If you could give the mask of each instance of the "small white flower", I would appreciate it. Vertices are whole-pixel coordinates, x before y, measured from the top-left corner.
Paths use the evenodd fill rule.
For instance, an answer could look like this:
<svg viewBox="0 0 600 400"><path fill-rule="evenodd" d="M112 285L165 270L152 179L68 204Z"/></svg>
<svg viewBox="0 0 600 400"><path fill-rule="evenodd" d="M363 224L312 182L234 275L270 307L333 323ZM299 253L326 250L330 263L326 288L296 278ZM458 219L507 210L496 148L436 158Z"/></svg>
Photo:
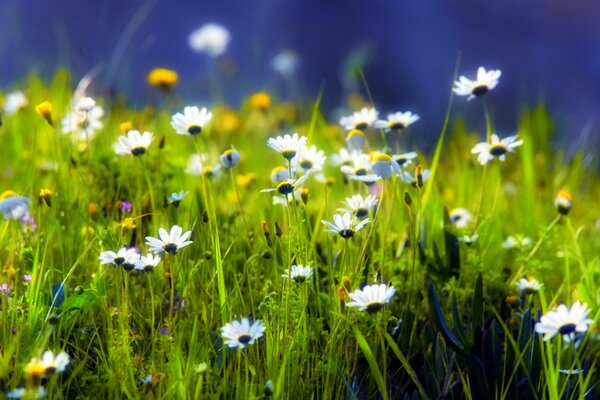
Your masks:
<svg viewBox="0 0 600 400"><path fill-rule="evenodd" d="M522 249L528 247L532 244L532 239L528 237L521 235L517 235L513 236L508 236L502 244L503 249Z"/></svg>
<svg viewBox="0 0 600 400"><path fill-rule="evenodd" d="M43 398L48 395L46 390L43 386L28 388L22 387L14 389L6 394L6 398L11 399L22 399L25 395L27 399L39 399Z"/></svg>
<svg viewBox="0 0 600 400"><path fill-rule="evenodd" d="M293 136L286 134L283 136L278 136L275 138L268 138L267 145L271 148L281 153L284 158L289 161L293 159L306 145L307 138L304 136L299 136L298 133L294 133Z"/></svg>
<svg viewBox="0 0 600 400"><path fill-rule="evenodd" d="M141 271L145 272L149 272L153 271L155 267L159 264L161 260L160 256L149 253L145 256L141 256L138 261L135 265L135 269Z"/></svg>
<svg viewBox="0 0 600 400"><path fill-rule="evenodd" d="M282 274L282 277L286 279L291 278L294 282L298 283L302 283L311 279L313 274L313 270L310 266L296 265L292 265L290 269L285 272L287 273Z"/></svg>
<svg viewBox="0 0 600 400"><path fill-rule="evenodd" d="M207 53L209 56L214 57L218 56L224 53L230 41L230 35L228 30L221 25L213 23L208 23L191 33L189 37L189 45L194 51Z"/></svg>
<svg viewBox="0 0 600 400"><path fill-rule="evenodd" d="M173 192L167 199L168 204L172 204L173 206L178 207L182 200L187 196L189 192L187 191L181 191L179 192Z"/></svg>
<svg viewBox="0 0 600 400"><path fill-rule="evenodd" d="M478 154L478 162L483 165L497 157L500 161L504 161L507 153L511 153L515 151L515 148L523 144L523 140L517 140L519 135L510 136L500 140L497 134L491 134L491 143L483 142L478 143L471 151L472 154Z"/></svg>
<svg viewBox="0 0 600 400"><path fill-rule="evenodd" d="M357 223L357 219L348 212L341 214L335 214L333 218L333 223L328 221L322 220L321 222L329 228L326 232L337 234L343 238L346 239L353 237L355 233L365 227L370 221L369 217L361 220Z"/></svg>
<svg viewBox="0 0 600 400"><path fill-rule="evenodd" d="M130 154L134 156L139 156L145 153L153 140L153 134L150 132L145 132L142 134L136 130L127 131L127 135L118 137L118 142L114 145L116 154L121 155L125 155Z"/></svg>
<svg viewBox="0 0 600 400"><path fill-rule="evenodd" d="M226 339L225 343L230 349L237 348L243 349L249 345L254 344L256 340L260 339L264 334L266 327L259 319L251 323L249 319L245 317L239 321L235 320L221 328L221 333L224 339Z"/></svg>
<svg viewBox="0 0 600 400"><path fill-rule="evenodd" d="M323 168L326 158L322 150L318 150L316 146L313 145L309 147L305 147L301 148L297 155L292 159L292 169L297 172L303 172L306 174L321 172Z"/></svg>
<svg viewBox="0 0 600 400"><path fill-rule="evenodd" d="M139 254L136 248L129 248L123 247L117 251L119 252L109 251L105 251L100 254L99 259L101 265L110 264L118 266L130 265L134 266L138 262L139 258Z"/></svg>
<svg viewBox="0 0 600 400"><path fill-rule="evenodd" d="M276 191L285 196L287 196L291 194L295 191L300 188L301 185L305 182L309 175L304 175L297 179L289 179L282 181L278 183L276 188L263 189L261 192L272 192Z"/></svg>
<svg viewBox="0 0 600 400"><path fill-rule="evenodd" d="M331 164L335 166L352 166L354 158L358 156L361 153L357 151L352 151L352 152L345 148L341 148L338 153L334 154L330 158Z"/></svg>
<svg viewBox="0 0 600 400"><path fill-rule="evenodd" d="M6 96L5 102L3 106L3 110L7 115L11 115L24 108L28 105L28 101L23 92L19 91L15 91L8 94Z"/></svg>
<svg viewBox="0 0 600 400"><path fill-rule="evenodd" d="M459 80L455 81L453 90L457 95L466 96L469 101L476 97L484 95L497 86L501 74L501 70L492 70L486 71L484 67L478 67L477 76L476 80L470 80L464 76L460 76Z"/></svg>
<svg viewBox="0 0 600 400"><path fill-rule="evenodd" d="M449 211L449 216L451 221L456 227L461 228L467 227L470 222L473 218L471 213L467 209L463 208L457 208Z"/></svg>
<svg viewBox="0 0 600 400"><path fill-rule="evenodd" d="M401 180L406 183L410 184L415 187L417 187L418 183L417 176L413 176L410 172L406 171L401 171L397 174ZM429 169L425 169L421 171L421 178L423 183L427 182L431 176L431 172Z"/></svg>
<svg viewBox="0 0 600 400"><path fill-rule="evenodd" d="M352 301L346 304L347 307L359 307L359 310L371 313L380 309L394 297L396 290L393 286L388 286L385 284L374 284L372 285L366 285L361 289L360 289L348 294Z"/></svg>
<svg viewBox="0 0 600 400"><path fill-rule="evenodd" d="M281 206L286 207L291 204L299 204L302 200L301 195L298 191L294 191L293 193L286 198L279 195L274 195L272 198L272 205L275 206Z"/></svg>
<svg viewBox="0 0 600 400"><path fill-rule="evenodd" d="M398 131L406 129L409 126L420 119L418 115L411 112L397 112L393 114L389 114L387 120L378 120L373 124L374 128L379 129L384 129L386 132L391 131Z"/></svg>
<svg viewBox="0 0 600 400"><path fill-rule="evenodd" d="M369 173L365 175L351 175L347 176L352 180L354 180L362 182L368 186L371 186L377 182L382 179L379 175L373 173Z"/></svg>
<svg viewBox="0 0 600 400"><path fill-rule="evenodd" d="M290 50L284 50L277 54L271 61L271 67L274 71L278 73L284 77L288 78L294 75L298 68L300 63L299 57L294 51Z"/></svg>
<svg viewBox="0 0 600 400"><path fill-rule="evenodd" d="M360 195L354 195L345 199L344 203L346 204L347 208L339 208L338 211L351 214L361 219L367 217L370 210L374 209L378 203L378 198L374 195L371 194L364 198Z"/></svg>
<svg viewBox="0 0 600 400"><path fill-rule="evenodd" d="M273 168L270 175L271 181L275 183L279 183L287 180L290 179L290 176L288 168L282 166L278 166L278 167Z"/></svg>
<svg viewBox="0 0 600 400"><path fill-rule="evenodd" d="M103 127L103 122L99 119L104 116L104 110L99 106L95 102L91 97L84 97L74 101L72 107L73 111L68 112L61 122L62 130L63 134L70 134L74 142L86 142L93 139L97 131Z"/></svg>
<svg viewBox="0 0 600 400"><path fill-rule="evenodd" d="M471 236L467 235L464 235L458 238L458 240L464 243L469 246L476 242L479 236L476 234L475 234Z"/></svg>
<svg viewBox="0 0 600 400"><path fill-rule="evenodd" d="M25 368L26 374L30 376L42 377L50 375L57 372L63 372L69 364L69 357L66 352L61 352L55 356L51 350L44 352L41 358L33 357Z"/></svg>
<svg viewBox="0 0 600 400"><path fill-rule="evenodd" d="M370 167L376 175L384 179L391 177L394 172L397 174L401 174L400 166L392 159L390 155L383 153L377 153L372 159Z"/></svg>
<svg viewBox="0 0 600 400"><path fill-rule="evenodd" d="M413 159L417 158L417 153L415 152L411 152L407 153L397 154L392 155L392 159L401 167L403 167L407 166L411 164Z"/></svg>
<svg viewBox="0 0 600 400"><path fill-rule="evenodd" d="M183 111L183 113L177 113L172 116L171 121L171 125L179 135L189 135L193 136L201 133L205 127L210 121L213 115L211 111L210 113L204 106L201 110L195 106L186 106Z"/></svg>
<svg viewBox="0 0 600 400"><path fill-rule="evenodd" d="M588 318L589 310L586 305L576 301L569 310L564 304L559 305L556 309L550 311L541 317L540 322L536 323L535 327L535 331L544 335L543 340L548 340L558 334L562 335L564 340L568 343L575 339L577 333L585 333L593 321Z"/></svg>
<svg viewBox="0 0 600 400"><path fill-rule="evenodd" d="M339 122L342 127L347 130L357 129L363 131L367 129L372 126L377 119L379 113L373 108L367 108L365 107L349 116L342 117Z"/></svg>
<svg viewBox="0 0 600 400"><path fill-rule="evenodd" d="M210 166L207 161L208 157L204 154L193 154L188 161L188 163L185 172L190 175L200 176L201 175L212 176L220 171L220 165Z"/></svg>
<svg viewBox="0 0 600 400"><path fill-rule="evenodd" d="M221 164L222 164L224 168L229 169L234 167L238 164L239 164L241 157L240 153L234 148L233 148L226 150L221 154L220 158Z"/></svg>
<svg viewBox="0 0 600 400"><path fill-rule="evenodd" d="M364 132L357 129L353 129L347 132L346 141L348 148L358 151L362 150L366 142L366 138Z"/></svg>
<svg viewBox="0 0 600 400"><path fill-rule="evenodd" d="M159 228L159 235L160 239L148 236L146 238L146 244L150 247L150 251L160 254L167 253L174 254L180 249L193 243L193 241L189 240L192 232L190 230L183 233L183 229L177 225L173 225L169 233L163 228Z"/></svg>
<svg viewBox="0 0 600 400"><path fill-rule="evenodd" d="M353 152L351 155L350 163L346 163L342 164L340 168L343 173L348 175L363 176L372 173L371 164L371 160L369 155L363 153Z"/></svg>
<svg viewBox="0 0 600 400"><path fill-rule="evenodd" d="M525 278L521 278L519 282L515 283L515 284L519 289L520 291L525 293L527 294L531 294L537 292L541 289L542 285L541 283L537 281L534 277L528 277L527 279Z"/></svg>
<svg viewBox="0 0 600 400"><path fill-rule="evenodd" d="M558 193L555 199L555 206L560 215L567 215L570 211L572 207L572 195L568 192L562 190L558 192Z"/></svg>

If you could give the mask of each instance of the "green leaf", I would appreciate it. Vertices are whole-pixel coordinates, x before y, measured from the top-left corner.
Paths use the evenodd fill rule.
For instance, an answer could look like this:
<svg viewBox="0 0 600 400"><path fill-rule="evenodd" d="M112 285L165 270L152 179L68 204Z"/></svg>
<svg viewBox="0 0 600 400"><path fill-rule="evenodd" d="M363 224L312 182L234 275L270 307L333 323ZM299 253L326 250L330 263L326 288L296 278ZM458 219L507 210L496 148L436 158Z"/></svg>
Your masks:
<svg viewBox="0 0 600 400"><path fill-rule="evenodd" d="M466 343L467 341L464 332L461 319L460 320L460 315L458 307L456 293L453 291L451 303L451 308L454 327L457 336L461 342Z"/></svg>
<svg viewBox="0 0 600 400"><path fill-rule="evenodd" d="M444 338L448 343L452 347L456 350L462 352L466 349L463 344L455 335L448 325L442 311L437 294L433 285L431 282L428 289L428 298L432 319L436 327L441 333Z"/></svg>
<svg viewBox="0 0 600 400"><path fill-rule="evenodd" d="M384 336L392 350L405 369L406 372L410 377L413 382L416 386L418 391L422 398L427 398L424 389L419 380L416 374L405 355L404 355L391 336L386 332L384 332Z"/></svg>
<svg viewBox="0 0 600 400"><path fill-rule="evenodd" d="M389 399L386 384L377 362L370 347L365 338L357 328L353 326L353 330L357 340L357 342L367 361L369 365L372 376L376 383L384 399Z"/></svg>
<svg viewBox="0 0 600 400"><path fill-rule="evenodd" d="M482 329L483 325L484 309L483 286L483 280L482 275L483 274L479 273L476 281L475 288L473 296L472 305L472 315L473 321L472 326L473 338L475 338L477 331Z"/></svg>

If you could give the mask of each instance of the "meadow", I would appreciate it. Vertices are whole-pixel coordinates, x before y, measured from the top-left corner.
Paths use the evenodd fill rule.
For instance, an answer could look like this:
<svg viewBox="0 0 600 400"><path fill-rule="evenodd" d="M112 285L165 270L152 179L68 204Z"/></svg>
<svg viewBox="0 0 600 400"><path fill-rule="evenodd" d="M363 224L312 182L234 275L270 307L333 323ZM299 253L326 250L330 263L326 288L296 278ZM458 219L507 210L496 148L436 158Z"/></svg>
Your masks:
<svg viewBox="0 0 600 400"><path fill-rule="evenodd" d="M461 78L448 91L448 112L429 154L413 147L418 115L379 108L369 93L354 96L348 116L337 121L321 110L321 92L310 103L281 101L271 92L250 93L240 105L184 103L177 95L176 73L157 69L147 78L157 91L152 103L132 108L125 99L94 93L88 76L81 81L60 70L49 83L33 75L15 86L26 100L4 95L0 155L0 269L0 388L8 398L198 398L565 399L600 398L597 382L600 253L599 184L597 172L587 167L582 151L569 158L554 140L557 133L543 103L521 110L515 131L496 134L493 91L497 84L512 85L496 71L485 71L475 79ZM487 124L475 128L459 116L467 106L481 110Z"/></svg>

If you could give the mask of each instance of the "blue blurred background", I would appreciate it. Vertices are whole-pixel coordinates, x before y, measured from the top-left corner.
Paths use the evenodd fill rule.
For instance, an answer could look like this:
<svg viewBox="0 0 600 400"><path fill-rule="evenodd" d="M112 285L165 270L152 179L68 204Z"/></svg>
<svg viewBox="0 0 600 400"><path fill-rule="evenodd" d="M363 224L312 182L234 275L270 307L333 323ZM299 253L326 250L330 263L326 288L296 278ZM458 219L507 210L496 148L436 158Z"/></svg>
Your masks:
<svg viewBox="0 0 600 400"><path fill-rule="evenodd" d="M410 110L422 115L416 131L425 147L436 138L442 125L457 59L460 53L460 73L471 76L479 65L503 70L500 84L489 98L498 130L503 136L515 131L520 108L543 100L547 103L555 119L557 131L571 148L594 148L597 139L600 102L600 3L592 1L505 0L501 1L463 0L366 1L362 0L229 0L211 1L189 0L0 0L0 86L6 92L33 69L50 78L58 66L69 66L78 78L99 64L102 68L99 78L104 88L112 88L127 95L133 105L145 103L153 93L144 80L149 70L158 66L175 69L181 76L176 92L189 101L210 102L206 56L192 51L188 45L188 35L206 22L216 22L228 28L232 38L226 54L217 60L226 100L236 106L242 95L257 90L271 90L284 97L291 94L314 98L323 84L325 109L332 122L346 103L347 94L354 90L364 91L361 82L351 75L352 67L362 66L377 106L382 111ZM270 59L283 49L291 49L299 55L301 62L293 92L270 68ZM482 130L481 107L459 98L454 111L466 114L469 128Z"/></svg>

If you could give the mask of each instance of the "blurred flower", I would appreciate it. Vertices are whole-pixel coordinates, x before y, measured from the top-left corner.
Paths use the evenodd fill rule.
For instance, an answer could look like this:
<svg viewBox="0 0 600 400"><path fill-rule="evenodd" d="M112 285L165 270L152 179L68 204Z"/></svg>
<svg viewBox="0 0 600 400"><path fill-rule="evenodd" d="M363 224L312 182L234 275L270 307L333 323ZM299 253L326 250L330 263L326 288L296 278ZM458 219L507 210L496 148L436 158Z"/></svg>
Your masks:
<svg viewBox="0 0 600 400"><path fill-rule="evenodd" d="M26 284L27 283L32 281L32 276L29 274L24 274L23 276L23 280Z"/></svg>
<svg viewBox="0 0 600 400"><path fill-rule="evenodd" d="M371 168L376 175L384 179L388 178L392 176L393 172L399 174L401 173L400 166L392 159L390 155L383 153L379 153L374 156L371 161Z"/></svg>
<svg viewBox="0 0 600 400"><path fill-rule="evenodd" d="M161 260L160 256L149 253L145 256L141 256L135 265L135 269L141 271L145 272L149 272L153 271L155 267L159 264Z"/></svg>
<svg viewBox="0 0 600 400"><path fill-rule="evenodd" d="M449 211L449 217L451 221L456 227L461 228L467 227L473 218L471 213L467 209L463 208L457 208Z"/></svg>
<svg viewBox="0 0 600 400"><path fill-rule="evenodd" d="M53 108L51 103L47 101L44 101L36 106L35 108L36 112L44 118L50 126L54 126L52 115Z"/></svg>
<svg viewBox="0 0 600 400"><path fill-rule="evenodd" d="M89 97L85 97L76 101L72 107L73 110L68 113L61 122L63 134L71 134L72 139L77 142L85 142L91 140L95 135L96 131L102 128L104 123L100 120L104 115L104 111L100 106L96 105L94 100Z"/></svg>
<svg viewBox="0 0 600 400"><path fill-rule="evenodd" d="M129 154L135 156L143 155L147 150L153 140L153 134L147 131L142 134L136 130L131 130L124 136L119 136L117 143L113 146L117 155L125 155Z"/></svg>
<svg viewBox="0 0 600 400"><path fill-rule="evenodd" d="M464 243L469 246L476 242L479 236L476 234L475 234L471 236L467 235L464 235L458 238L458 240Z"/></svg>
<svg viewBox="0 0 600 400"><path fill-rule="evenodd" d="M300 64L299 56L295 52L291 50L283 50L271 59L271 68L277 73L281 75L286 78L293 76L296 72Z"/></svg>
<svg viewBox="0 0 600 400"><path fill-rule="evenodd" d="M45 188L44 188L40 190L39 198L40 204L42 201L49 207L50 207L53 194L54 194L53 190Z"/></svg>
<svg viewBox="0 0 600 400"><path fill-rule="evenodd" d="M364 218L368 215L369 211L375 208L378 203L378 198L374 195L371 194L364 198L360 195L354 195L350 197L346 198L344 202L348 208L339 208L338 211L351 214L360 219Z"/></svg>
<svg viewBox="0 0 600 400"><path fill-rule="evenodd" d="M172 192L168 199L168 203L174 205L172 206L178 207L182 200L187 196L189 192L187 191L182 191L178 192Z"/></svg>
<svg viewBox="0 0 600 400"><path fill-rule="evenodd" d="M540 322L536 323L535 327L535 331L544 335L543 340L548 340L558 334L562 335L564 340L568 343L575 339L576 333L585 333L593 321L588 318L589 310L586 305L576 301L569 310L564 304L559 305L556 309L550 311L541 317Z"/></svg>
<svg viewBox="0 0 600 400"><path fill-rule="evenodd" d="M377 129L383 129L387 132L392 131L398 131L406 129L409 126L420 119L418 115L411 112L398 112L393 114L389 114L387 120L378 120L373 123L373 127Z"/></svg>
<svg viewBox="0 0 600 400"><path fill-rule="evenodd" d="M472 154L478 154L478 162L483 165L497 157L500 161L504 161L506 157L506 153L513 152L515 148L523 144L523 140L517 140L518 135L510 136L500 140L497 134L491 134L491 143L485 142L478 143L471 151Z"/></svg>
<svg viewBox="0 0 600 400"><path fill-rule="evenodd" d="M38 226L34 217L30 215L26 215L22 217L21 222L25 224L30 226L32 232L34 232L36 231Z"/></svg>
<svg viewBox="0 0 600 400"><path fill-rule="evenodd" d="M121 201L120 203L120 207L123 212L126 213L130 212L133 208L133 203L126 201Z"/></svg>
<svg viewBox="0 0 600 400"><path fill-rule="evenodd" d="M236 149L232 147L231 149L226 150L221 154L220 158L221 164L222 164L224 168L229 169L235 167L240 162L240 158L241 158L240 154Z"/></svg>
<svg viewBox="0 0 600 400"><path fill-rule="evenodd" d="M204 154L193 154L188 161L188 163L185 172L188 174L197 176L204 175L202 174L209 176L218 171L211 166L206 164L207 160L207 156Z"/></svg>
<svg viewBox="0 0 600 400"><path fill-rule="evenodd" d="M25 217L29 216L29 206L31 202L27 197L14 195L7 197L0 201L0 211L3 215L6 220L10 219L13 220L21 220Z"/></svg>
<svg viewBox="0 0 600 400"><path fill-rule="evenodd" d="M28 101L23 92L19 91L15 91L7 94L3 107L3 110L6 115L11 115L24 108L28 105Z"/></svg>
<svg viewBox="0 0 600 400"><path fill-rule="evenodd" d="M321 222L329 228L326 232L337 234L343 238L348 239L354 236L355 233L363 228L370 222L370 218L366 218L357 223L357 219L348 212L341 214L335 214L333 218L333 223L328 221L322 220Z"/></svg>
<svg viewBox="0 0 600 400"><path fill-rule="evenodd" d="M303 172L307 174L317 173L322 171L326 158L322 150L318 150L316 146L313 145L309 147L302 147L297 154L292 160L292 170L299 172Z"/></svg>
<svg viewBox="0 0 600 400"><path fill-rule="evenodd" d="M420 169L419 164L415 168L415 172L414 177L410 172L406 171L401 171L397 174L402 181L411 185L416 188L421 188L422 184L428 181L431 176L431 171L427 169ZM419 168L420 170L420 174L416 173Z"/></svg>
<svg viewBox="0 0 600 400"><path fill-rule="evenodd" d="M282 277L286 279L291 278L294 282L298 283L302 283L312 278L313 270L310 266L296 265L292 265L290 269L285 272L287 273L282 274Z"/></svg>
<svg viewBox="0 0 600 400"><path fill-rule="evenodd" d="M355 150L351 152L345 148L341 148L338 153L333 154L330 158L331 164L337 166L351 166L355 157L361 153Z"/></svg>
<svg viewBox="0 0 600 400"><path fill-rule="evenodd" d="M351 175L362 176L367 174L372 173L371 164L371 160L367 154L356 152L352 152L349 156L349 163L347 162L341 165L341 170L344 174Z"/></svg>
<svg viewBox="0 0 600 400"><path fill-rule="evenodd" d="M225 343L231 349L237 348L242 349L249 345L254 344L256 340L260 339L264 334L266 327L259 319L251 323L248 318L243 318L239 321L235 320L221 328L221 333L224 339L227 339Z"/></svg>
<svg viewBox="0 0 600 400"><path fill-rule="evenodd" d="M299 151L301 151L306 145L307 138L304 136L299 137L298 133L294 133L293 136L286 134L283 136L278 136L275 138L269 138L267 142L268 147L272 148L282 154L283 157L289 161L293 159Z"/></svg>
<svg viewBox="0 0 600 400"><path fill-rule="evenodd" d="M110 264L117 266L130 265L135 265L139 259L139 254L135 248L122 247L116 254L114 251L105 251L100 254L99 259L101 265Z"/></svg>
<svg viewBox="0 0 600 400"><path fill-rule="evenodd" d="M501 75L501 70L490 70L486 72L485 67L478 67L477 76L476 80L470 80L464 76L460 76L459 80L455 81L453 90L457 95L466 96L469 101L476 97L481 96L485 94L496 87L499 82L499 78Z"/></svg>
<svg viewBox="0 0 600 400"><path fill-rule="evenodd" d="M147 77L147 81L150 86L158 87L163 90L167 91L178 82L178 75L175 71L163 68L155 68L149 73Z"/></svg>
<svg viewBox="0 0 600 400"><path fill-rule="evenodd" d="M281 166L277 166L271 170L270 177L272 182L277 183L290 179L289 171L288 168Z"/></svg>
<svg viewBox="0 0 600 400"><path fill-rule="evenodd" d="M272 192L276 191L283 195L287 197L287 196L291 194L295 191L300 188L300 187L308 177L308 175L304 175L297 179L288 179L283 181L278 184L276 188L263 189L261 192Z"/></svg>
<svg viewBox="0 0 600 400"><path fill-rule="evenodd" d="M532 239L528 237L521 235L517 235L513 236L508 236L502 244L503 249L520 249L528 247L532 244Z"/></svg>
<svg viewBox="0 0 600 400"><path fill-rule="evenodd" d="M11 399L19 399L23 398L30 399L39 399L43 398L48 395L46 389L42 386L35 387L22 387L14 389L6 394L6 398Z"/></svg>
<svg viewBox="0 0 600 400"><path fill-rule="evenodd" d="M373 108L367 108L365 107L349 116L342 117L339 122L342 127L347 130L357 129L363 131L364 131L373 125L373 123L377 120L378 112Z"/></svg>
<svg viewBox="0 0 600 400"><path fill-rule="evenodd" d="M372 285L365 285L363 288L348 294L348 295L352 301L346 304L347 307L359 307L359 310L369 312L367 313L372 313L380 309L394 297L396 290L393 286L388 286L385 284L374 284Z"/></svg>
<svg viewBox="0 0 600 400"><path fill-rule="evenodd" d="M119 129L122 133L126 133L132 130L133 130L133 123L132 125L131 121L126 121L119 124Z"/></svg>
<svg viewBox="0 0 600 400"><path fill-rule="evenodd" d="M132 230L136 228L136 225L133 218L129 217L126 218L121 221L120 226L123 229Z"/></svg>
<svg viewBox="0 0 600 400"><path fill-rule="evenodd" d="M567 215L570 211L572 207L572 195L566 191L562 190L558 192L555 201L555 206L560 215ZM1 210L1 205L0 208Z"/></svg>
<svg viewBox="0 0 600 400"><path fill-rule="evenodd" d="M268 93L264 92L257 92L250 97L250 104L252 107L261 111L265 111L266 110L270 107L271 103L271 99Z"/></svg>
<svg viewBox="0 0 600 400"><path fill-rule="evenodd" d="M214 57L218 56L224 53L230 40L230 35L228 30L224 27L218 24L212 23L208 23L191 33L189 37L189 45L194 51L207 53L209 56Z"/></svg>
<svg viewBox="0 0 600 400"><path fill-rule="evenodd" d="M515 284L521 292L528 294L531 294L537 292L541 289L542 285L541 283L536 280L533 276L529 276L526 280L526 278L521 278L519 282L515 283Z"/></svg>
<svg viewBox="0 0 600 400"><path fill-rule="evenodd" d="M415 152L408 152L410 153L396 154L392 155L392 159L401 167L407 166L411 164L413 159L417 158L417 153Z"/></svg>
<svg viewBox="0 0 600 400"><path fill-rule="evenodd" d="M200 134L205 127L210 121L213 115L211 111L210 113L204 106L201 110L195 106L186 106L183 111L183 113L177 113L172 116L171 125L178 134L185 135L192 135L192 136Z"/></svg>
<svg viewBox="0 0 600 400"><path fill-rule="evenodd" d="M183 232L182 228L175 224L168 233L164 228L159 228L159 235L160 239L148 236L146 238L146 244L150 247L150 251L160 254L167 253L174 254L180 249L193 243L193 241L189 240L192 232L190 231Z"/></svg>
<svg viewBox="0 0 600 400"><path fill-rule="evenodd" d="M30 377L35 378L39 378L47 376L57 372L63 372L69 363L69 356L64 351L56 355L51 351L49 350L44 352L41 358L32 358L25 368L25 373Z"/></svg>

